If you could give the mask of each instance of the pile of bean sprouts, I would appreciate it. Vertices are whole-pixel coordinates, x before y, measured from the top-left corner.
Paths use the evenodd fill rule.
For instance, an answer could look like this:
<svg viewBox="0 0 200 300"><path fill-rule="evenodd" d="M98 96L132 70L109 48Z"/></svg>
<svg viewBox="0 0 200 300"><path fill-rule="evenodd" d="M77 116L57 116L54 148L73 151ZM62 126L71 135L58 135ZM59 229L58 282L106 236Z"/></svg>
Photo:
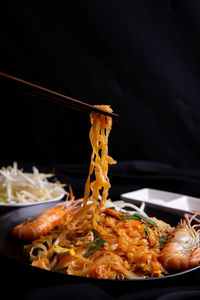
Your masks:
<svg viewBox="0 0 200 300"><path fill-rule="evenodd" d="M23 204L46 201L54 199L62 195L64 196L66 193L64 188L65 184L61 184L59 181L53 182L48 181L48 178L53 177L55 174L50 174L40 173L38 169L35 167L32 168L33 172L29 173L23 172L23 170L18 168L17 164L15 161L12 166L0 168L0 203L8 203Z"/></svg>

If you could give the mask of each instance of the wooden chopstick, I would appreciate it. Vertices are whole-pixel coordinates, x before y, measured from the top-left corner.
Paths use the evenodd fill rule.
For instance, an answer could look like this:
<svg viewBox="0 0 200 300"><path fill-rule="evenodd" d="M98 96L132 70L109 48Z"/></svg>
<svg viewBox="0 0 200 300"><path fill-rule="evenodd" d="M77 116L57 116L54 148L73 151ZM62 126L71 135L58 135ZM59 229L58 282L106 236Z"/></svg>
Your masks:
<svg viewBox="0 0 200 300"><path fill-rule="evenodd" d="M0 78L4 80L4 84L19 91L24 93L41 99L46 100L65 106L78 110L91 113L92 111L112 117L113 120L118 120L119 116L118 114L108 112L101 109L97 107L81 101L54 91L38 85L13 76L2 72L0 72Z"/></svg>

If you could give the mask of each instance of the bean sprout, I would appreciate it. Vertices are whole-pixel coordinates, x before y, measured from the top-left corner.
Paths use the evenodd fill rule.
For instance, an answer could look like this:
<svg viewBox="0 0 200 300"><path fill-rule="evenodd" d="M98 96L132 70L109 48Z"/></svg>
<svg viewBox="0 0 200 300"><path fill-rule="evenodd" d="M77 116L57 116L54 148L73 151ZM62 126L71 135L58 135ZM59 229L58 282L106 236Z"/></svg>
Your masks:
<svg viewBox="0 0 200 300"><path fill-rule="evenodd" d="M41 202L50 200L58 197L67 193L64 188L65 184L62 184L58 181L54 183L47 180L55 175L51 174L40 173L36 167L33 167L33 173L27 173L22 171L24 170L19 170L16 162L14 162L13 167L9 166L10 167L0 169L0 203L17 203L19 204L24 203Z"/></svg>

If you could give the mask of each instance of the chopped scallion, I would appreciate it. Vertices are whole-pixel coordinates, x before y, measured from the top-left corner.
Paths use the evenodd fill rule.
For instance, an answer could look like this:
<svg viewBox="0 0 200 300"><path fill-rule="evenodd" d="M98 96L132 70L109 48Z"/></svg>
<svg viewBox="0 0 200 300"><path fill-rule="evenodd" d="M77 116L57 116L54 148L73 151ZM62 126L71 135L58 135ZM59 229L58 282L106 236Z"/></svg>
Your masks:
<svg viewBox="0 0 200 300"><path fill-rule="evenodd" d="M96 229L92 229L92 231L94 235L95 238L101 237L101 236Z"/></svg>
<svg viewBox="0 0 200 300"><path fill-rule="evenodd" d="M51 244L55 244L53 243L55 242L57 238L52 238L51 243Z"/></svg>
<svg viewBox="0 0 200 300"><path fill-rule="evenodd" d="M88 257L92 254L105 243L105 240L101 239L103 240L101 240L92 248L83 256L86 258Z"/></svg>
<svg viewBox="0 0 200 300"><path fill-rule="evenodd" d="M42 244L48 249L48 243L46 241Z"/></svg>
<svg viewBox="0 0 200 300"><path fill-rule="evenodd" d="M134 213L134 215L119 215L123 218L135 219L137 220L141 219L150 224L153 226L157 226L157 224L153 221L149 219L144 216L137 213Z"/></svg>
<svg viewBox="0 0 200 300"><path fill-rule="evenodd" d="M115 211L116 210L115 207L109 207L109 209L111 209Z"/></svg>
<svg viewBox="0 0 200 300"><path fill-rule="evenodd" d="M83 248L87 248L88 247L92 244L96 242L103 237L101 236L98 237L84 246Z"/></svg>
<svg viewBox="0 0 200 300"><path fill-rule="evenodd" d="M120 217L130 219L139 219L133 215L120 215Z"/></svg>
<svg viewBox="0 0 200 300"><path fill-rule="evenodd" d="M39 251L42 251L43 253L44 249L40 247L38 247L33 250L33 255L37 255Z"/></svg>
<svg viewBox="0 0 200 300"><path fill-rule="evenodd" d="M147 225L146 224L144 229L145 233L145 237L148 238L148 235L150 235L149 229Z"/></svg>
<svg viewBox="0 0 200 300"><path fill-rule="evenodd" d="M166 243L167 241L167 237L164 236L159 238L159 243Z"/></svg>
<svg viewBox="0 0 200 300"><path fill-rule="evenodd" d="M147 240L150 246L152 246L152 242L150 232L148 227L145 223L144 232L145 230L145 237Z"/></svg>
<svg viewBox="0 0 200 300"><path fill-rule="evenodd" d="M67 267L59 268L60 269L55 269L54 272L59 272L66 271L68 269L68 265Z"/></svg>

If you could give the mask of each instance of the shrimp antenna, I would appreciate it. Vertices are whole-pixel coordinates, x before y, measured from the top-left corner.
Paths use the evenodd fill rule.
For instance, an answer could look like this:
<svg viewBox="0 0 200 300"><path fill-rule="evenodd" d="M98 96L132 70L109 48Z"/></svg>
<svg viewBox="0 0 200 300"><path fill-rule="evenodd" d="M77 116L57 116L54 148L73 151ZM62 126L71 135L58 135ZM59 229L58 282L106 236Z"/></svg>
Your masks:
<svg viewBox="0 0 200 300"><path fill-rule="evenodd" d="M185 213L184 216L185 221L188 227L191 228L191 227L192 217L191 219L189 215Z"/></svg>

